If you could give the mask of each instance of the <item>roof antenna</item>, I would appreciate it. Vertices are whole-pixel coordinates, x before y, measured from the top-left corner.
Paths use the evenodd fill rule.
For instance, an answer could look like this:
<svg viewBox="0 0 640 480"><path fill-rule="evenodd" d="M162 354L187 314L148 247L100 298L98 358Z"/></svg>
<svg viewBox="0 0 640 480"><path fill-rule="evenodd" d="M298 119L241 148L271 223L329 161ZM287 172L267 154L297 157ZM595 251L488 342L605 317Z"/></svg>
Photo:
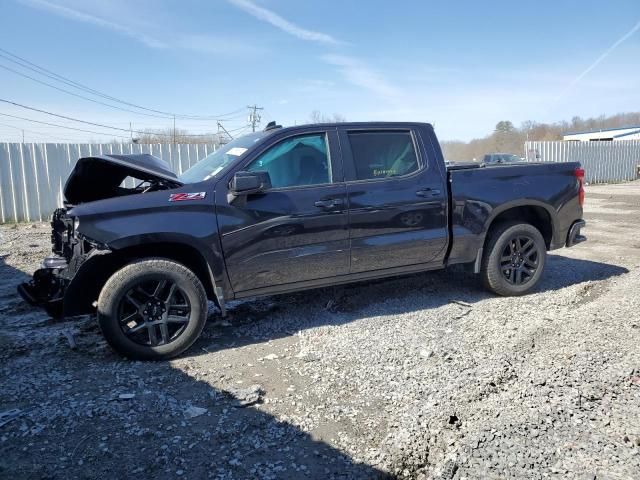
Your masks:
<svg viewBox="0 0 640 480"><path fill-rule="evenodd" d="M272 121L268 123L264 129L265 132L268 131L276 129L282 128L282 125L278 125L277 126L276 121Z"/></svg>

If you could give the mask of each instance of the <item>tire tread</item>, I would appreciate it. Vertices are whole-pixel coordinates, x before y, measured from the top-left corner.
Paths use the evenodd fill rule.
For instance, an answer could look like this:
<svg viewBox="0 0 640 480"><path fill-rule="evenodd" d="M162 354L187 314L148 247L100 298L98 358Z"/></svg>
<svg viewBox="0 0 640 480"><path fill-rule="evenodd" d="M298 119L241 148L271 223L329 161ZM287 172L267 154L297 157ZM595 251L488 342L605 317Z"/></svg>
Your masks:
<svg viewBox="0 0 640 480"><path fill-rule="evenodd" d="M543 272L546 262L546 249L544 239L538 229L532 225L528 223L520 221L510 221L498 224L491 230L489 239L486 243L482 261L481 270L482 281L485 288L501 296L512 296L523 295L527 293L536 286ZM526 289L516 289L505 281L499 268L496 263L496 255L501 255L501 249L498 245L503 239L503 237L509 230L519 228L528 230L536 239L534 240L544 247L542 251L542 263L536 278Z"/></svg>
<svg viewBox="0 0 640 480"><path fill-rule="evenodd" d="M206 322L207 304L207 298L205 290L199 278L189 269L176 261L159 257L152 257L133 261L114 273L107 281L103 287L98 299L98 321L108 343L119 353L129 358L144 360L166 360L179 355L189 348L199 336ZM157 347L153 348L141 346L136 349L125 348L123 342L111 333L108 323L112 321L110 317L101 313L111 311L120 290L131 277L145 274L150 272L157 273L169 272L182 277L195 287L201 318L195 320L198 324L195 331L186 337L184 333L171 344L171 349Z"/></svg>

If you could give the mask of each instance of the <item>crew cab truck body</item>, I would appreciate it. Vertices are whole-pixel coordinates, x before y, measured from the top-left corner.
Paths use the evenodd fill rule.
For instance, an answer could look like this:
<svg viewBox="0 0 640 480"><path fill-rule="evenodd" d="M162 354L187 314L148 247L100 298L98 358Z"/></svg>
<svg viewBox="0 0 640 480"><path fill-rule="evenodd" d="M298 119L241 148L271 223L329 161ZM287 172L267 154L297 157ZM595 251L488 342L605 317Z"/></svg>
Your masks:
<svg viewBox="0 0 640 480"><path fill-rule="evenodd" d="M19 291L28 302L45 307L52 315L67 316L96 312L104 336L117 351L132 358L151 359L170 358L183 352L196 340L206 321L207 299L215 301L224 314L226 301L443 268L453 264L470 264L487 288L501 295L520 295L536 287L544 269L546 251L582 242L583 171L578 163L560 163L446 167L432 125L421 123L342 123L309 125L286 128L270 125L266 130L234 140L177 177L164 161L148 155L80 158L65 187L65 207L57 210L52 219L54 253ZM127 189L120 186L127 176L138 180L137 187Z"/></svg>

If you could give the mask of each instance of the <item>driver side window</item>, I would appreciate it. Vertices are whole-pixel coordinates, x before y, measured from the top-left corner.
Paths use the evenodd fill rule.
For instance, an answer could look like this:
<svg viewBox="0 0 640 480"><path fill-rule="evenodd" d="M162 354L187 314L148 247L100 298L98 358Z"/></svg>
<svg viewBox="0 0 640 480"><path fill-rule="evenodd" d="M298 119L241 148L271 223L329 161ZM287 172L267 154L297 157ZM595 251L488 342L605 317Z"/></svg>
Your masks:
<svg viewBox="0 0 640 480"><path fill-rule="evenodd" d="M249 164L246 170L251 171L265 171L269 173L273 188L279 188L295 186L324 184L331 183L331 166L328 151L326 134L310 134L286 139L270 148Z"/></svg>

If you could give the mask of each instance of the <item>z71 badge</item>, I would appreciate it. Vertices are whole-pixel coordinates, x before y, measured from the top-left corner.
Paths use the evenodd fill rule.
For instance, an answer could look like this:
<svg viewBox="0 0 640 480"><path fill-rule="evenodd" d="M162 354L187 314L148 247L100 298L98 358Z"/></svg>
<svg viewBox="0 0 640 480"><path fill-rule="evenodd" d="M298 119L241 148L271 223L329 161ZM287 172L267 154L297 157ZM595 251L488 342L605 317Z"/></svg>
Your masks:
<svg viewBox="0 0 640 480"><path fill-rule="evenodd" d="M205 198L207 192L197 192L193 193L179 193L171 194L169 198L170 202L180 201L195 200L201 200Z"/></svg>

